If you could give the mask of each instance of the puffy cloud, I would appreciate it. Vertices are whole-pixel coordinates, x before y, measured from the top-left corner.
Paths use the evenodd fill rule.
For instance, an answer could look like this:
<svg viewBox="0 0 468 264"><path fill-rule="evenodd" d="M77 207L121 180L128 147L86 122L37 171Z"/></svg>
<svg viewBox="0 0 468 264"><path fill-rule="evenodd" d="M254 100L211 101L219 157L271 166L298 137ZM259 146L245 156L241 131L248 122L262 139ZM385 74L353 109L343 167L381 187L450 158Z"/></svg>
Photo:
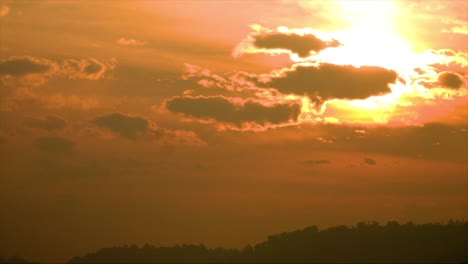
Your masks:
<svg viewBox="0 0 468 264"><path fill-rule="evenodd" d="M455 89L460 88L463 84L463 77L456 73L448 72L443 72L438 75L438 83L442 86L446 88Z"/></svg>
<svg viewBox="0 0 468 264"><path fill-rule="evenodd" d="M233 56L238 57L245 53L264 53L272 55L288 53L294 61L299 58L306 58L317 54L324 49L332 47L338 47L342 45L339 41L334 38L330 37L330 34L308 28L296 29L292 29L282 26L274 30L263 27L260 25L252 25L251 27L254 31L251 33L237 45L233 52Z"/></svg>
<svg viewBox="0 0 468 264"><path fill-rule="evenodd" d="M111 131L120 135L121 137L134 140L142 136L147 133L150 127L150 124L148 120L142 117L136 116L130 116L124 115L120 113L114 113L110 114L95 118L90 122L95 125L105 128Z"/></svg>
<svg viewBox="0 0 468 264"><path fill-rule="evenodd" d="M273 73L268 76L266 80L262 80L258 85L274 88L283 93L290 93L298 95L308 95L313 101L320 102L331 99L364 99L373 96L386 94L392 92L388 85L395 82L397 78L397 72L379 67L367 66L362 66L359 68L349 65L338 65L323 63L317 66L311 65L296 65L290 69L283 70L279 73Z"/></svg>
<svg viewBox="0 0 468 264"><path fill-rule="evenodd" d="M54 62L44 59L27 56L23 56L19 57L12 57L5 59L0 59L0 76L6 76L19 77L27 75L38 74L51 74L55 73L58 69L58 65Z"/></svg>
<svg viewBox="0 0 468 264"><path fill-rule="evenodd" d="M0 8L0 17L2 17L8 15L10 11L10 8L9 7L5 5L1 5Z"/></svg>
<svg viewBox="0 0 468 264"><path fill-rule="evenodd" d="M220 96L216 96L206 97L202 96L194 97L186 96L188 97L175 97L166 101L166 105L167 109L173 112L200 119L208 120L213 119L222 123L226 123L234 125L238 128L242 127L246 123L253 123L265 127L269 125L278 125L290 123L296 121L300 112L300 105L296 102L269 105L252 99L231 98Z"/></svg>
<svg viewBox="0 0 468 264"><path fill-rule="evenodd" d="M107 129L123 138L132 140L143 139L152 139L159 140L167 144L199 145L203 145L206 143L198 137L193 131L173 130L158 127L152 122L144 117L127 115L120 113L111 113L98 117L97 117L90 121L93 124L99 127Z"/></svg>
<svg viewBox="0 0 468 264"><path fill-rule="evenodd" d="M308 57L312 51L316 53L320 52L320 51L330 47L337 47L341 45L338 41L334 39L330 41L325 41L311 34L301 35L296 34L274 33L268 33L270 34L258 35L254 37L254 45L259 48L272 49L284 49L289 50L294 53L301 57Z"/></svg>
<svg viewBox="0 0 468 264"><path fill-rule="evenodd" d="M55 116L51 116L49 115L48 117L42 118L29 117L24 119L24 124L29 127L42 129L47 130L57 130L65 128L66 124L65 120L59 117Z"/></svg>
<svg viewBox="0 0 468 264"><path fill-rule="evenodd" d="M38 145L39 149L45 152L53 153L57 153L70 152L73 148L75 144L71 141L65 138L59 137L40 137L38 140Z"/></svg>
<svg viewBox="0 0 468 264"><path fill-rule="evenodd" d="M370 158L364 158L364 162L369 165L375 165L377 164L375 160Z"/></svg>
<svg viewBox="0 0 468 264"><path fill-rule="evenodd" d="M94 58L88 58L79 60L73 59L69 59L64 61L61 72L63 75L70 79L83 79L96 80L102 78L106 72L114 69L116 65L116 61L114 59L106 61L100 61Z"/></svg>
<svg viewBox="0 0 468 264"><path fill-rule="evenodd" d="M146 42L141 41L131 38L127 38L121 37L123 38L119 38L116 42L117 44L125 46L142 46L146 44Z"/></svg>

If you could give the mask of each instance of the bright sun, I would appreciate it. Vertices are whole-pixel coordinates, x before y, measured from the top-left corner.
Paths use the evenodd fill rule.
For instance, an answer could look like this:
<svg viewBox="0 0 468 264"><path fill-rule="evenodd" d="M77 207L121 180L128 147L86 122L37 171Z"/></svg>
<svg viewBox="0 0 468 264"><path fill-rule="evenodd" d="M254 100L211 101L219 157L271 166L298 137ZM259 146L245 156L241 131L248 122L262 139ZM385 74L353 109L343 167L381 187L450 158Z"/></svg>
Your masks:
<svg viewBox="0 0 468 264"><path fill-rule="evenodd" d="M391 93L380 96L376 96L363 100L334 100L327 103L326 107L334 107L340 109L349 109L353 114L344 122L359 123L388 123L396 107L403 105L411 105L410 101L402 99L418 95L422 90L410 85L411 77L416 69L423 67L435 59L429 53L418 54L412 50L411 46L398 35L398 29L395 25L400 15L400 8L393 1L336 1L339 16L349 23L348 28L330 33L329 37L336 39L345 44L336 48L325 49L313 57L315 61L342 65L351 65L358 67L365 65L377 66L393 70L398 73L399 78L395 84L390 84ZM304 62L303 58L291 58L297 62ZM302 111L309 111L314 107L306 106Z"/></svg>

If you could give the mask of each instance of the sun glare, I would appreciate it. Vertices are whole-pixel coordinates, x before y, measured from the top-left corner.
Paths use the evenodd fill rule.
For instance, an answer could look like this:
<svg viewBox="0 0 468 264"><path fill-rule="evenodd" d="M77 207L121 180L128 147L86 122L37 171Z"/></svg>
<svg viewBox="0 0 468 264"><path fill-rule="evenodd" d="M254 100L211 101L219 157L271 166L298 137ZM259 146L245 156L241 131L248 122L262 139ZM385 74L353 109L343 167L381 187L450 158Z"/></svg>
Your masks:
<svg viewBox="0 0 468 264"><path fill-rule="evenodd" d="M318 54L306 59L297 57L292 58L297 62L304 62L311 59L316 61L344 65L351 65L355 67L368 66L376 66L392 70L398 73L398 79L394 84L390 84L391 93L379 96L375 96L362 100L334 100L327 103L324 108L336 107L342 109L348 109L351 114L343 117L343 122L358 123L388 123L397 107L411 105L411 102L405 99L419 95L428 97L432 92L414 83L412 79L417 69L426 69L426 74L428 78L436 80L438 75L435 71L431 71L429 65L433 63L440 62L442 58L430 52L416 53L411 45L399 36L399 30L397 26L398 19L401 19L402 13L398 3L393 1L336 1L339 16L349 23L349 27L330 33L329 37L336 39L344 44L338 47L326 49ZM313 120L313 107L308 106L301 109L308 114L302 116L310 116L309 120ZM407 123L407 119L401 118L402 123ZM303 102L303 104L310 104L310 102Z"/></svg>

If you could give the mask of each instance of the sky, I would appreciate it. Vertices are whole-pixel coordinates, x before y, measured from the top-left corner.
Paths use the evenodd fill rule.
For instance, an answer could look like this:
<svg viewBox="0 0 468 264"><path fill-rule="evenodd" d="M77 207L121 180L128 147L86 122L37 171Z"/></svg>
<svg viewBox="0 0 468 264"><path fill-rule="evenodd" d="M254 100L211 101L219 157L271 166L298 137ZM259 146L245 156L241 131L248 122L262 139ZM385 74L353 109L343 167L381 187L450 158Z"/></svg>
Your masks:
<svg viewBox="0 0 468 264"><path fill-rule="evenodd" d="M38 261L59 262L105 247L127 244L166 246L187 243L202 243L209 247L241 247L259 242L272 234L316 225L320 228L363 221L438 222L468 218L468 1L282 1L202 1L146 1L0 0L0 219L0 257L17 255Z"/></svg>

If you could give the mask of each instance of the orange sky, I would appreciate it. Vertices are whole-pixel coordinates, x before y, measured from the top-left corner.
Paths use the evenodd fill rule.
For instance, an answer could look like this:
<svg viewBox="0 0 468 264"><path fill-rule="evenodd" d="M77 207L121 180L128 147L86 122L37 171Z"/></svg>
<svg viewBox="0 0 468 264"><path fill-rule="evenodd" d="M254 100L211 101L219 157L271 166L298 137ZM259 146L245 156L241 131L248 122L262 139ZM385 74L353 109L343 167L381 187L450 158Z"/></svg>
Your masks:
<svg viewBox="0 0 468 264"><path fill-rule="evenodd" d="M125 244L172 245L178 243L204 243L209 246L239 247L260 241L268 235L316 224L321 228L339 224L354 224L361 220L429 222L468 218L468 56L468 3L464 1L160 1L36 1L0 0L0 179L0 210L4 213L0 219L0 256L18 255L38 261L60 261L104 247Z"/></svg>

